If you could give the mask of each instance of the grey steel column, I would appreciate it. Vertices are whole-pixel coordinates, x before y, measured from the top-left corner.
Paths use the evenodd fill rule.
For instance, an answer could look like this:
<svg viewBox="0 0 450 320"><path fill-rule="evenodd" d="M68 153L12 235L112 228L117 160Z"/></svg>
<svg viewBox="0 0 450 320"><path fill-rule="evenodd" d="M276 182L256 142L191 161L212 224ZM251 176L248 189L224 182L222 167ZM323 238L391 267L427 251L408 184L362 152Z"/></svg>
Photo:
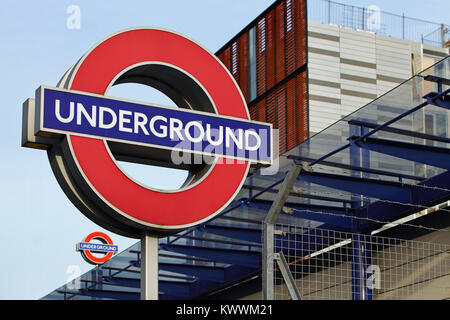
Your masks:
<svg viewBox="0 0 450 320"><path fill-rule="evenodd" d="M274 259L274 226L279 214L282 209L297 178L303 165L294 163L287 174L273 203L263 223L263 243L262 266L262 276L263 300L274 300L274 295L273 287L274 285L273 267Z"/></svg>
<svg viewBox="0 0 450 320"><path fill-rule="evenodd" d="M274 298L273 288L274 284L274 278L273 274L274 268L273 269L274 255L274 224L268 224L264 222L263 227L263 241L262 264L262 281L263 300L273 300Z"/></svg>
<svg viewBox="0 0 450 320"><path fill-rule="evenodd" d="M141 240L141 300L158 300L158 237L153 236L146 233Z"/></svg>

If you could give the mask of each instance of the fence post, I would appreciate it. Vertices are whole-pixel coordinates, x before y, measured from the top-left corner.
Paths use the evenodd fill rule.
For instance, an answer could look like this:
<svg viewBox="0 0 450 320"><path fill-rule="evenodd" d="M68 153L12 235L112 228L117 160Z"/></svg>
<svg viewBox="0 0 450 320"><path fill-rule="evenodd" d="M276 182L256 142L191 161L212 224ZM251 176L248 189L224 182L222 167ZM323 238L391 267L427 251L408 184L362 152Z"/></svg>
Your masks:
<svg viewBox="0 0 450 320"><path fill-rule="evenodd" d="M293 165L286 175L282 184L263 223L263 241L262 264L262 278L263 300L274 300L274 277L273 272L274 256L274 226L279 215L300 172L302 165L294 163Z"/></svg>
<svg viewBox="0 0 450 320"><path fill-rule="evenodd" d="M402 39L405 39L405 15L403 12L402 17Z"/></svg>
<svg viewBox="0 0 450 320"><path fill-rule="evenodd" d="M362 30L365 30L365 9L363 6L362 11Z"/></svg>
<svg viewBox="0 0 450 320"><path fill-rule="evenodd" d="M367 278L366 271L369 265L370 265L371 257L370 243L369 242L370 237L357 232L357 233L352 234L352 242L351 246L352 250L352 300L372 300L372 290L369 289L366 282Z"/></svg>
<svg viewBox="0 0 450 320"><path fill-rule="evenodd" d="M332 23L331 22L331 0L328 0L328 24Z"/></svg>

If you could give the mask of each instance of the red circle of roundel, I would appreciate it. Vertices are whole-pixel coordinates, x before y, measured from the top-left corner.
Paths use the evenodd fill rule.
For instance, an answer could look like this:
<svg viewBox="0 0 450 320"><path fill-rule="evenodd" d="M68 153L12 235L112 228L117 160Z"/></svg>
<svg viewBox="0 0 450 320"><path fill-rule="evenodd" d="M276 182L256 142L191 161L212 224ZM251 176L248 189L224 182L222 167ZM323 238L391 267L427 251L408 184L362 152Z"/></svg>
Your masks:
<svg viewBox="0 0 450 320"><path fill-rule="evenodd" d="M134 182L119 169L111 157L103 140L71 135L68 140L72 147L72 153L89 184L105 203L127 218L146 226L168 229L182 226L185 227L205 220L225 207L233 198L245 179L249 166L248 160L227 164L219 159L210 172L200 183L190 188L176 192L162 192L146 188ZM68 89L103 94L117 75L127 68L140 63L155 62L170 64L182 69L198 81L208 93L215 105L218 114L248 119L246 104L239 89L230 74L217 58L197 44L182 36L171 32L155 29L135 29L116 34L100 43L81 61Z"/></svg>
<svg viewBox="0 0 450 320"><path fill-rule="evenodd" d="M114 254L113 252L109 252L107 253L102 257L97 257L93 255L90 251L91 250L83 250L83 253L87 259L96 264L102 264L106 262L111 259ZM97 239L103 240L109 245L113 245L113 242L111 238L106 234L102 232L94 232L90 234L84 239L84 242L88 243L92 240Z"/></svg>

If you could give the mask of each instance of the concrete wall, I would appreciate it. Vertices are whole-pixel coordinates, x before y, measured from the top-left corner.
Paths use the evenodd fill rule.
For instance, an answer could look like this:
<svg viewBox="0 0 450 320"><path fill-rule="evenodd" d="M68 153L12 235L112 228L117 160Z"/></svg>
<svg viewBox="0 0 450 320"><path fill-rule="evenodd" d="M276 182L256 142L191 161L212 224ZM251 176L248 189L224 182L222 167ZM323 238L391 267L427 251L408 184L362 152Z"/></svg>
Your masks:
<svg viewBox="0 0 450 320"><path fill-rule="evenodd" d="M310 135L317 133L336 121L356 110L385 93L423 69L442 58L448 53L448 49L434 47L407 40L398 39L365 31L360 31L334 25L329 25L313 22L308 22L308 44L309 86L310 106L309 115Z"/></svg>

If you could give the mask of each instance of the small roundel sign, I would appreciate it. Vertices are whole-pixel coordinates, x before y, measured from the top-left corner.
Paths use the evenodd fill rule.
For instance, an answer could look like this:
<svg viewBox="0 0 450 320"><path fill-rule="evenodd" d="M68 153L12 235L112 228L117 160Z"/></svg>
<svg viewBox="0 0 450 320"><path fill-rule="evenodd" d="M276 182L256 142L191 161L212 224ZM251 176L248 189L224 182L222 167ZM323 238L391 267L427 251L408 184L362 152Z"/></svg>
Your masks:
<svg viewBox="0 0 450 320"><path fill-rule="evenodd" d="M241 187L251 166L266 166L272 163L272 128L270 124L250 120L246 102L232 75L216 57L191 39L174 32L153 28L137 28L122 31L107 37L94 46L65 74L56 87L42 86L37 89L34 99L28 99L24 104L24 122L22 137L22 146L47 150L53 172L67 196L86 216L106 229L128 236L140 237L144 231L159 234L172 233L206 221L218 214L231 202ZM162 190L150 187L132 178L120 165L119 160L189 170L189 177L179 190ZM148 102L123 99L108 96L108 89L120 83L138 83L156 88L172 99L178 108L163 106Z"/></svg>
<svg viewBox="0 0 450 320"><path fill-rule="evenodd" d="M84 260L91 264L97 265L102 264L106 262L112 258L114 254L118 253L118 246L114 244L111 238L106 234L102 232L93 232L87 236L83 241L77 244L77 251L80 251L82 256ZM100 254L100 256L95 254L96 253Z"/></svg>

